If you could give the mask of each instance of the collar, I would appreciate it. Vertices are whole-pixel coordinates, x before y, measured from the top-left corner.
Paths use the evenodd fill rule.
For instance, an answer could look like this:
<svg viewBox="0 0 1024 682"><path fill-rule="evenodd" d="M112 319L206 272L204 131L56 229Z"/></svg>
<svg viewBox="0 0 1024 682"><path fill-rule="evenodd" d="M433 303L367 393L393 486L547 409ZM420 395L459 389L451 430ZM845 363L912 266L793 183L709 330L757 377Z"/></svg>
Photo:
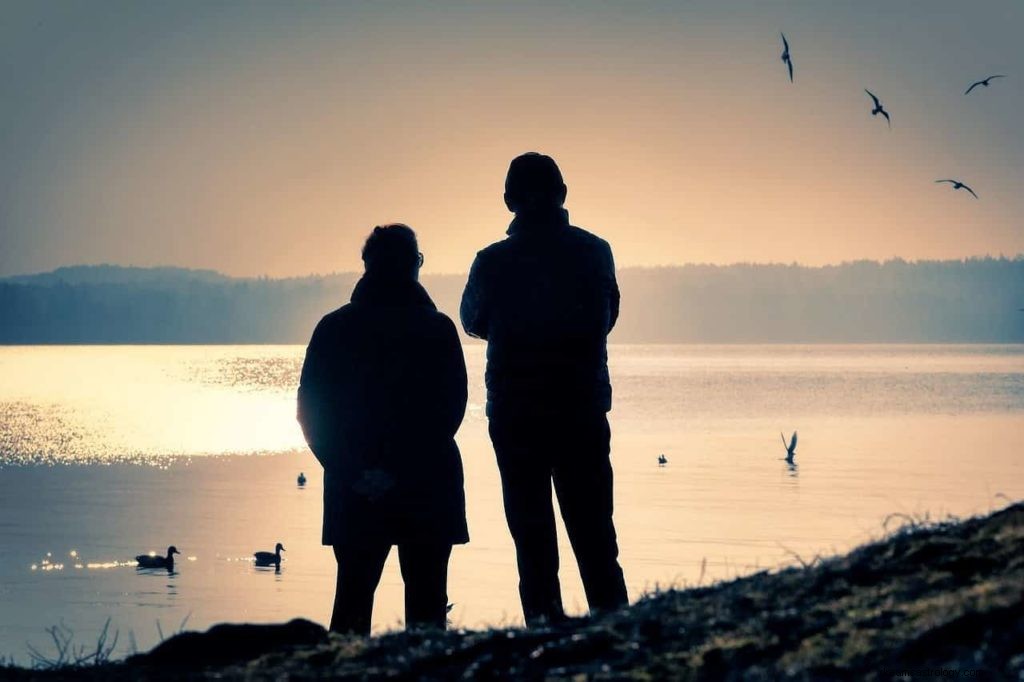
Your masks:
<svg viewBox="0 0 1024 682"><path fill-rule="evenodd" d="M436 306L423 286L414 280L396 280L364 275L355 286L351 298L351 302L364 303L371 305L422 307L436 310Z"/></svg>
<svg viewBox="0 0 1024 682"><path fill-rule="evenodd" d="M569 220L568 211L562 208L558 208L551 210L519 213L511 222L507 231L507 235L524 234L535 234L548 233L569 226Z"/></svg>

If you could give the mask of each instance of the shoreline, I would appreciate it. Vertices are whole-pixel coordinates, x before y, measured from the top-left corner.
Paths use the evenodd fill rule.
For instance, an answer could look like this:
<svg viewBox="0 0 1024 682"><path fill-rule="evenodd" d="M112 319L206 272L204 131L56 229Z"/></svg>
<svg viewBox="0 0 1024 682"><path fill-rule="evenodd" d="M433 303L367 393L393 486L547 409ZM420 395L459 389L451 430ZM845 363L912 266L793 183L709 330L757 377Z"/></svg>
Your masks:
<svg viewBox="0 0 1024 682"><path fill-rule="evenodd" d="M1024 674L1024 503L1017 503L985 516L933 524L913 520L881 540L829 559L814 558L803 567L766 571L706 587L672 590L647 596L620 612L573 619L559 627L435 633L394 633L367 639L331 635L307 620L272 626L220 625L202 633L183 633L167 640L149 652L99 666L37 670L0 667L0 675L14 680L43 679L350 679L449 679L473 677L544 679L840 679L888 680L910 671L912 679L941 676L1015 680Z"/></svg>

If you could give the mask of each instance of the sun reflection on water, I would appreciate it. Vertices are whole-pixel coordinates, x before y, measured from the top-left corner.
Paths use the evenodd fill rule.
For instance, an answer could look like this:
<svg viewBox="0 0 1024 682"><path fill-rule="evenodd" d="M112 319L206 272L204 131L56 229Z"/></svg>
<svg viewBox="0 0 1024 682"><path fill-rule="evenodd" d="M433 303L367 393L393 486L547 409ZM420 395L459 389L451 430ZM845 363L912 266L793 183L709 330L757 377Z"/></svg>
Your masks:
<svg viewBox="0 0 1024 682"><path fill-rule="evenodd" d="M62 347L25 350L16 348L0 352L0 371L6 383L0 404L0 464L110 463L129 462L164 466L168 456L274 453L299 450L306 447L295 418L295 395L302 354L301 347L186 347L173 349L142 347L92 347L70 351Z"/></svg>

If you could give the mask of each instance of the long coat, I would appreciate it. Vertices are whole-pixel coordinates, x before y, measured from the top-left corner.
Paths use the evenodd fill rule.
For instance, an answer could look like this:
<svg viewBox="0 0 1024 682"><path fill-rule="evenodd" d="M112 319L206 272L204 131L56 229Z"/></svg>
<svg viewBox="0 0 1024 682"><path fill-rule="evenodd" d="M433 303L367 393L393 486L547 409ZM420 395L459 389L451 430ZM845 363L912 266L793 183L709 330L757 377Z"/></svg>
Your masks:
<svg viewBox="0 0 1024 682"><path fill-rule="evenodd" d="M414 281L383 281L367 276L356 285L350 303L325 316L316 327L306 352L298 394L298 418L309 446L325 469L323 544L330 545L366 539L396 544L421 541L458 544L468 542L462 462L454 437L464 416L467 397L466 369L459 337L451 320L437 310L423 287Z"/></svg>
<svg viewBox="0 0 1024 682"><path fill-rule="evenodd" d="M617 320L620 300L611 249L605 240L570 224L567 212L561 209L538 215L518 215L507 230L508 237L477 253L461 303L461 318L466 333L488 341L486 378L488 415L523 414L602 413L611 409L611 388L607 363L607 336Z"/></svg>

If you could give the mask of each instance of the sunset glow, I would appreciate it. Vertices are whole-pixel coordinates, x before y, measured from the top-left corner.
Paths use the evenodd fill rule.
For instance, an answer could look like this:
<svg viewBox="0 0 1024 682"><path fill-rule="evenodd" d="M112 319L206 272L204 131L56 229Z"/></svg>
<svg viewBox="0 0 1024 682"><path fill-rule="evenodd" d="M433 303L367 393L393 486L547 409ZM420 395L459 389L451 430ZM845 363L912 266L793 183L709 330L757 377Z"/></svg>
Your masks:
<svg viewBox="0 0 1024 682"><path fill-rule="evenodd" d="M539 149L558 159L568 183L572 220L609 238L620 266L699 262L775 261L820 264L860 258L948 258L1024 251L1023 143L1014 119L1024 106L1024 55L1017 44L1024 6L1008 0L966 9L961 3L898 4L810 5L793 12L782 4L748 3L744 11L714 3L411 3L280 6L189 3L65 7L62 3L23 3L8 11L0 33L9 65L0 76L5 153L0 166L0 276L83 262L210 267L230 274L283 276L358 269L358 247L372 225L399 219L419 228L428 272L465 272L475 251L501 235L510 217L500 201L507 161L524 150ZM791 85L778 58L780 28L788 32L797 69ZM865 86L880 94L893 116L892 131L871 115ZM974 79L996 71L1019 74L964 97L963 90ZM981 201L933 183L943 177L962 177L978 190Z"/></svg>

